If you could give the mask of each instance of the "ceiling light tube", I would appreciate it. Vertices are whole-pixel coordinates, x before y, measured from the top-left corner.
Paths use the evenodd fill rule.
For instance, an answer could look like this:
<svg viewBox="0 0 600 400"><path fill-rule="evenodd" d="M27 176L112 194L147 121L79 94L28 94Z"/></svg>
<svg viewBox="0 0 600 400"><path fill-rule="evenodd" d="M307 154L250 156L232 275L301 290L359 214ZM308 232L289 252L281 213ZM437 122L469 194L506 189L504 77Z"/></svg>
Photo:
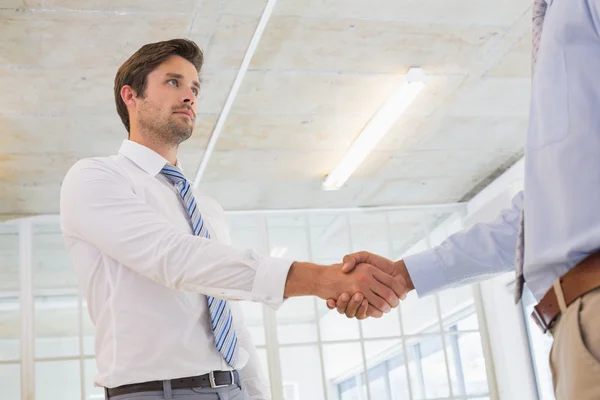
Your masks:
<svg viewBox="0 0 600 400"><path fill-rule="evenodd" d="M421 68L415 67L410 68L403 81L385 103L372 118L352 144L342 160L332 172L327 175L322 185L323 190L338 190L349 178L367 156L375 147L387 132L397 120L405 111L423 89L425 85L425 77Z"/></svg>

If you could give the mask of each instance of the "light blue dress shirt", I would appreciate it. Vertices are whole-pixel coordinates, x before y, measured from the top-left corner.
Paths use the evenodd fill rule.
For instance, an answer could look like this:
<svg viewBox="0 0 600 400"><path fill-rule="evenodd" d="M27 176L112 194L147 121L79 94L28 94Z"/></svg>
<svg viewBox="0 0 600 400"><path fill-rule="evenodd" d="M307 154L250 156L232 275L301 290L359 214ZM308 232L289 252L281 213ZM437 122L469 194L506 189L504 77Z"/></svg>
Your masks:
<svg viewBox="0 0 600 400"><path fill-rule="evenodd" d="M459 284L479 280L484 276L513 269L519 216L523 205L525 209L525 248L524 271L527 286L538 300L548 291L554 281L587 256L600 249L600 0L554 0L549 3L544 24L532 90L530 121L525 150L525 190L513 199L512 208L504 211L491 223L476 225L466 231L453 235L439 246L429 251L405 258L406 264L419 296Z"/></svg>

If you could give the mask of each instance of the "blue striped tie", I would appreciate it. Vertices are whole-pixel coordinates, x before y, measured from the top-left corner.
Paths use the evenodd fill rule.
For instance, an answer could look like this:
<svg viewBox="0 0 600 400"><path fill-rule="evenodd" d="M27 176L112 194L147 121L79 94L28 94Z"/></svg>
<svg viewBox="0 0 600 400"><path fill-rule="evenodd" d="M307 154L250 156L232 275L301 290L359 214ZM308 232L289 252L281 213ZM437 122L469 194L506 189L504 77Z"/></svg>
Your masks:
<svg viewBox="0 0 600 400"><path fill-rule="evenodd" d="M215 343L218 350L223 356L226 361L233 367L238 357L237 336L233 324L231 308L227 301L215 298L211 296L207 296L208 302L208 306L211 318L212 328L215 339ZM181 171L175 167L168 164L162 169L161 173L169 179L176 187L190 218L195 235L207 238L211 237L198 209L189 183Z"/></svg>

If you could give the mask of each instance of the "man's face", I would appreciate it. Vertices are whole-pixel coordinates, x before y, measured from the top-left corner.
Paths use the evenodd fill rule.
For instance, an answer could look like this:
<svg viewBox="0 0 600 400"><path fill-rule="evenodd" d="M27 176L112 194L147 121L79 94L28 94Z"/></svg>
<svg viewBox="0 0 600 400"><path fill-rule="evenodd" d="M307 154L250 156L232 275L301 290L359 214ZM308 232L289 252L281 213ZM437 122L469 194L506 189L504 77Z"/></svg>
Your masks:
<svg viewBox="0 0 600 400"><path fill-rule="evenodd" d="M197 108L197 99L200 89L197 72L193 64L179 56L171 56L148 75L144 97L136 98L137 108L137 117L142 129L164 143L177 145L186 140L191 136L194 127Z"/></svg>

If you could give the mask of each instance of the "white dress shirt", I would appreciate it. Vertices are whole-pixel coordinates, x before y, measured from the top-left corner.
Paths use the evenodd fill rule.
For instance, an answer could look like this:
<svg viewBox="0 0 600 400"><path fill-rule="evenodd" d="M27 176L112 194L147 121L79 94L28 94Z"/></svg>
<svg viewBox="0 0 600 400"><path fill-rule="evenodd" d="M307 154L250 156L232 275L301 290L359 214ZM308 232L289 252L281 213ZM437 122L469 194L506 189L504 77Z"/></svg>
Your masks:
<svg viewBox="0 0 600 400"><path fill-rule="evenodd" d="M216 348L210 322L206 295L232 300L253 300L276 308L282 303L284 287L291 261L258 256L254 251L235 249L229 245L229 234L223 210L219 204L210 198L194 193L203 219L208 225L211 239L194 236L189 219L175 188L160 172L167 160L145 146L125 140L118 155L102 158L92 158L79 161L68 172L62 185L60 209L61 228L77 274L80 286L86 297L90 316L96 328L95 346L98 374L95 379L95 385L111 388L126 384L201 375L213 370L231 370ZM233 314L240 350L238 369L250 399L270 399L269 389L259 364L255 348L238 307L232 302Z"/></svg>

